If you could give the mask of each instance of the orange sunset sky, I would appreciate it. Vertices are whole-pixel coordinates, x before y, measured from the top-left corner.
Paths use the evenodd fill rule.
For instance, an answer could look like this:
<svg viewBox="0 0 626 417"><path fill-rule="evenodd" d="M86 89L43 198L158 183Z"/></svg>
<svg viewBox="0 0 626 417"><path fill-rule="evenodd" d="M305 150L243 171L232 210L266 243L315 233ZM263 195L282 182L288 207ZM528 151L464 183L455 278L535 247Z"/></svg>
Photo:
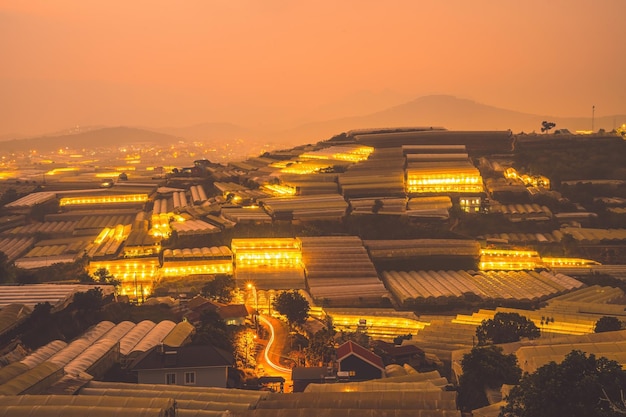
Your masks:
<svg viewBox="0 0 626 417"><path fill-rule="evenodd" d="M447 94L521 112L561 116L586 116L594 104L599 115L626 114L626 0L536 0L514 1L480 0L399 0L395 1L349 0L288 1L278 0L106 0L68 0L14 1L0 0L0 136L41 134L80 125L180 126L209 122L229 122L252 127L288 127L311 121L365 114L431 94Z"/></svg>

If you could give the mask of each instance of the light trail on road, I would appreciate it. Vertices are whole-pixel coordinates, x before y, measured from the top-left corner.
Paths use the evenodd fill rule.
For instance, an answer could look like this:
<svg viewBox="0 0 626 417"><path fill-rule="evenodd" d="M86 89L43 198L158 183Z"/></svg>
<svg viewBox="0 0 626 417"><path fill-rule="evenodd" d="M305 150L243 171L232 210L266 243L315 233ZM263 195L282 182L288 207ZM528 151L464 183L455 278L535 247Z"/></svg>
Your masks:
<svg viewBox="0 0 626 417"><path fill-rule="evenodd" d="M292 370L290 368L286 368L276 364L270 360L268 352L272 345L274 341L275 337L275 333L274 328L270 321L260 315L257 317L265 324L269 327L270 331L270 337L264 351L264 358L268 365L277 371L285 373L291 373Z"/></svg>

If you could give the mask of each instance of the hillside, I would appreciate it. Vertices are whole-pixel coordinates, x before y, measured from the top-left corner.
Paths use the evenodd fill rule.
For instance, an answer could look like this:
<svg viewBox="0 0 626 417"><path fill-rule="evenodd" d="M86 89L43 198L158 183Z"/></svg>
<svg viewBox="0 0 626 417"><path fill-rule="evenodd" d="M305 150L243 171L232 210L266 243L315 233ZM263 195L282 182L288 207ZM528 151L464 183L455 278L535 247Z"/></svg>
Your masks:
<svg viewBox="0 0 626 417"><path fill-rule="evenodd" d="M174 143L180 139L174 136L142 129L127 127L109 127L72 134L49 136L43 136L31 138L6 141L2 143L3 149L9 151L22 151L30 149L36 149L41 152L45 152L61 148L78 149L95 149L103 147L120 146L131 144L147 143L164 145Z"/></svg>

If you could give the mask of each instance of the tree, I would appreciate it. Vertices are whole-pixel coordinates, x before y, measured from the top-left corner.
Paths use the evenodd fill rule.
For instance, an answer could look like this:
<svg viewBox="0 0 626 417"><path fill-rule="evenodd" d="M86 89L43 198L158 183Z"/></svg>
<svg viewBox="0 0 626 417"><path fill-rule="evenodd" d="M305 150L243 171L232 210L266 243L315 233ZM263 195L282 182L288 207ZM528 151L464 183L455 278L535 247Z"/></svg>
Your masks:
<svg viewBox="0 0 626 417"><path fill-rule="evenodd" d="M540 331L532 321L527 318L516 313L508 313L500 312L495 314L493 319L483 320L476 330L476 335L480 345L506 343L519 341L522 338L535 339L540 336Z"/></svg>
<svg viewBox="0 0 626 417"><path fill-rule="evenodd" d="M116 287L120 285L121 281L116 279L106 268L98 268L94 273L94 280L99 283L104 284L114 285Z"/></svg>
<svg viewBox="0 0 626 417"><path fill-rule="evenodd" d="M309 315L308 314L310 306L307 300L296 290L288 291L280 293L273 303L273 309L280 314L285 316L291 328L295 324L304 324Z"/></svg>
<svg viewBox="0 0 626 417"><path fill-rule="evenodd" d="M14 263L10 262L8 256L4 252L0 251L0 283L5 283L14 282L16 273Z"/></svg>
<svg viewBox="0 0 626 417"><path fill-rule="evenodd" d="M547 132L556 126L557 125L553 122L543 121L541 131L543 132Z"/></svg>
<svg viewBox="0 0 626 417"><path fill-rule="evenodd" d="M230 276L224 275L216 275L213 280L206 283L202 289L203 296L221 303L229 303L233 297L232 293L235 287L234 279Z"/></svg>
<svg viewBox="0 0 626 417"><path fill-rule="evenodd" d="M384 207L384 202L380 199L375 199L372 208L372 213L377 214L381 211L380 210Z"/></svg>
<svg viewBox="0 0 626 417"><path fill-rule="evenodd" d="M321 366L330 362L335 354L335 342L334 337L336 333L331 317L327 316L325 327L315 333L309 340L308 346L304 350L304 351L308 364L312 366Z"/></svg>
<svg viewBox="0 0 626 417"><path fill-rule="evenodd" d="M78 292L74 294L73 304L77 309L81 310L92 311L98 310L104 305L103 292L100 287L96 287L85 292Z"/></svg>
<svg viewBox="0 0 626 417"><path fill-rule="evenodd" d="M470 353L464 355L461 364L463 372L459 379L458 400L460 408L467 411L488 405L485 389L490 388L498 388L505 384L514 384L518 383L522 373L517 363L517 357L513 354L505 355L502 348L497 346L492 345L490 346L473 348Z"/></svg>
<svg viewBox="0 0 626 417"><path fill-rule="evenodd" d="M196 327L196 332L192 338L192 344L197 345L210 345L221 348L230 352L234 352L233 341L233 337L230 333L227 326L217 312L209 310L205 310L200 314L199 323Z"/></svg>
<svg viewBox="0 0 626 417"><path fill-rule="evenodd" d="M607 316L599 318L595 325L594 332L599 333L613 331L617 331L622 329L622 323L617 317Z"/></svg>
<svg viewBox="0 0 626 417"><path fill-rule="evenodd" d="M616 416L622 414L614 408L621 400L626 382L626 372L622 370L618 362L603 357L597 358L591 353L588 357L584 352L573 350L559 365L553 361L541 367L531 374L525 374L519 385L513 388L507 398L507 404L503 409L500 416L505 417L545 417L560 416L577 417L600 416Z"/></svg>

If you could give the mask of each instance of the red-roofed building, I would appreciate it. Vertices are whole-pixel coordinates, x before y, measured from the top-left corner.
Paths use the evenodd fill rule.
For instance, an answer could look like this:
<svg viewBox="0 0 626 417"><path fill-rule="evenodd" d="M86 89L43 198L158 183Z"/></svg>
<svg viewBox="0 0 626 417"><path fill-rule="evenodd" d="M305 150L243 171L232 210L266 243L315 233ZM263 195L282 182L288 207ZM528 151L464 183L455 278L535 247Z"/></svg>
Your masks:
<svg viewBox="0 0 626 417"><path fill-rule="evenodd" d="M382 358L365 348L351 341L347 341L336 349L337 360L340 373L347 372L350 380L354 381L376 379L384 377L384 366Z"/></svg>

